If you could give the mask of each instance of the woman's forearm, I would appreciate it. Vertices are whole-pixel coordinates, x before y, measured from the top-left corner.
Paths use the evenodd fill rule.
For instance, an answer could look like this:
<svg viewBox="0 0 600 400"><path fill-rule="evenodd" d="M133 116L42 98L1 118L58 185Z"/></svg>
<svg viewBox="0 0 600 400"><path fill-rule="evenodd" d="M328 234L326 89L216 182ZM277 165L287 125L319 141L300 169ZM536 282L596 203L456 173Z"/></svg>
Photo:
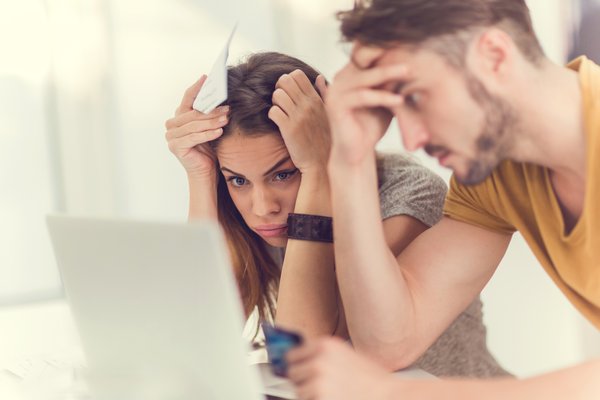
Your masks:
<svg viewBox="0 0 600 400"><path fill-rule="evenodd" d="M304 335L310 337L334 334L339 318L337 288L335 278L333 245L329 243L288 239L282 271L278 297L276 323L286 327L299 331ZM324 171L316 171L312 174L304 173L302 179L294 211L296 213L331 216L331 211L328 180Z"/></svg>
<svg viewBox="0 0 600 400"><path fill-rule="evenodd" d="M218 219L217 196L217 177L199 177L188 175L189 199L189 205L188 220L190 221L202 219L209 219L216 220Z"/></svg>

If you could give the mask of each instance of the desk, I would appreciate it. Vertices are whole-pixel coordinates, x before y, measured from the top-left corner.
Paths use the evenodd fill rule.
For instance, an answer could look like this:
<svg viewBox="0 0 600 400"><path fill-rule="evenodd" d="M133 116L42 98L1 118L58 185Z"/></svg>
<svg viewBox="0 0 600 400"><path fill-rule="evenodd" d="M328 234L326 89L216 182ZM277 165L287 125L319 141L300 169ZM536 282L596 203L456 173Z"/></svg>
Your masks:
<svg viewBox="0 0 600 400"><path fill-rule="evenodd" d="M31 382L44 373L45 368L59 368L64 367L72 369L74 365L82 365L83 357L80 343L69 308L65 300L57 300L7 307L0 307L0 398L5 399L18 400L26 398L43 399L33 395ZM65 388L72 383L63 380L58 386ZM17 375L27 376L25 380ZM46 361L55 364L50 366Z"/></svg>
<svg viewBox="0 0 600 400"><path fill-rule="evenodd" d="M83 354L80 341L68 305L64 299L39 303L0 308L0 399L20 400L25 399L46 400L53 399L78 400L82 384L74 372L76 367L83 365ZM45 367L61 369L61 365L70 373L62 374L58 380L44 381L43 384L53 385L57 392L48 396L42 389L34 387L38 383L36 379L43 375ZM398 373L402 378L430 378L430 375L420 370L409 370ZM26 375L25 380L16 376L14 371L18 374ZM275 400L278 398L269 396L267 400ZM253 357L258 360L267 356ZM56 363L48 367L47 362Z"/></svg>
<svg viewBox="0 0 600 400"><path fill-rule="evenodd" d="M29 356L55 354L65 354L81 358L82 354L80 343L69 308L65 300L56 300L39 303L34 303L9 307L0 307L0 365L8 359L17 356Z"/></svg>

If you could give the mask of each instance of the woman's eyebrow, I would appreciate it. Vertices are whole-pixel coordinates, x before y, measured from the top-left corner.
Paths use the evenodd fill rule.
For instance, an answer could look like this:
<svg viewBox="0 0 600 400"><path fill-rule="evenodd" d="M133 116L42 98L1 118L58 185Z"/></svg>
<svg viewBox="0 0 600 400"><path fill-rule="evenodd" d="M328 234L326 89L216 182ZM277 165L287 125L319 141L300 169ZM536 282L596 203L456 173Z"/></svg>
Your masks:
<svg viewBox="0 0 600 400"><path fill-rule="evenodd" d="M229 168L225 167L221 167L220 169L221 171L225 171L231 173L233 175L238 176L244 178L246 177L244 175L231 170Z"/></svg>
<svg viewBox="0 0 600 400"><path fill-rule="evenodd" d="M272 173L273 172L283 164L290 160L290 156L288 155L283 158L272 166L268 171L263 174L263 176L266 176Z"/></svg>
<svg viewBox="0 0 600 400"><path fill-rule="evenodd" d="M286 156L280 160L271 167L268 171L263 174L263 176L267 176L273 172L282 165L288 161L291 160L290 156ZM226 167L220 167L221 171L225 171L237 176L244 178L246 177L243 174L235 172L230 169Z"/></svg>

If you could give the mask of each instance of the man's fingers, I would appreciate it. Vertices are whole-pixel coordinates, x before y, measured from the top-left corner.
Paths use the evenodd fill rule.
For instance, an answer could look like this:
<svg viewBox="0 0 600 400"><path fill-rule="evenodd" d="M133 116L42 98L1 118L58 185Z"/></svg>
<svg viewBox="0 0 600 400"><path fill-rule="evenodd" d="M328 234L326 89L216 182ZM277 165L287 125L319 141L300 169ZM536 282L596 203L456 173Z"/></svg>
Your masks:
<svg viewBox="0 0 600 400"><path fill-rule="evenodd" d="M346 108L356 109L359 108L377 108L381 107L386 108L394 108L400 106L404 100L402 96L382 90L370 89L363 89L347 93L343 99L343 103Z"/></svg>
<svg viewBox="0 0 600 400"><path fill-rule="evenodd" d="M202 75L201 78L186 90L183 97L179 108L179 112L185 112L191 110L195 99L207 78L207 75Z"/></svg>
<svg viewBox="0 0 600 400"><path fill-rule="evenodd" d="M296 385L300 385L309 380L315 376L315 370L314 365L311 361L312 359L305 360L304 362L297 363L292 366L288 367L288 378Z"/></svg>
<svg viewBox="0 0 600 400"><path fill-rule="evenodd" d="M371 88L380 87L390 82L405 82L410 79L408 66L399 64L385 66L373 67L367 70L359 70L353 64L348 64L336 74L335 81L338 87L345 91L363 88Z"/></svg>
<svg viewBox="0 0 600 400"><path fill-rule="evenodd" d="M298 347L293 348L286 353L286 360L290 365L297 363L302 362L318 354L319 347L318 346L318 342L310 341L303 345Z"/></svg>
<svg viewBox="0 0 600 400"><path fill-rule="evenodd" d="M303 400L316 400L318 399L317 395L317 391L314 383L310 382L307 382L307 383L300 385L296 387L296 392L298 399Z"/></svg>
<svg viewBox="0 0 600 400"><path fill-rule="evenodd" d="M353 64L358 68L363 70L373 66L376 61L384 55L385 49L379 47L367 46L356 43L352 49L351 59Z"/></svg>

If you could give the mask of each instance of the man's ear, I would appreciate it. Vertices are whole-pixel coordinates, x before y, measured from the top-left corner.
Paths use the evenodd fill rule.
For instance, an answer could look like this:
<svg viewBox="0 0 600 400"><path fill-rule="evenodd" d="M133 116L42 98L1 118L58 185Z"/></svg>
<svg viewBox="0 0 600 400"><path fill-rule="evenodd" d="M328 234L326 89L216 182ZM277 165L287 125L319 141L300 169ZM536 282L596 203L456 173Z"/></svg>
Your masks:
<svg viewBox="0 0 600 400"><path fill-rule="evenodd" d="M487 29L476 38L473 44L472 53L473 57L472 61L472 65L479 73L484 75L500 77L506 73L513 61L517 48L511 36L503 30L493 27Z"/></svg>

